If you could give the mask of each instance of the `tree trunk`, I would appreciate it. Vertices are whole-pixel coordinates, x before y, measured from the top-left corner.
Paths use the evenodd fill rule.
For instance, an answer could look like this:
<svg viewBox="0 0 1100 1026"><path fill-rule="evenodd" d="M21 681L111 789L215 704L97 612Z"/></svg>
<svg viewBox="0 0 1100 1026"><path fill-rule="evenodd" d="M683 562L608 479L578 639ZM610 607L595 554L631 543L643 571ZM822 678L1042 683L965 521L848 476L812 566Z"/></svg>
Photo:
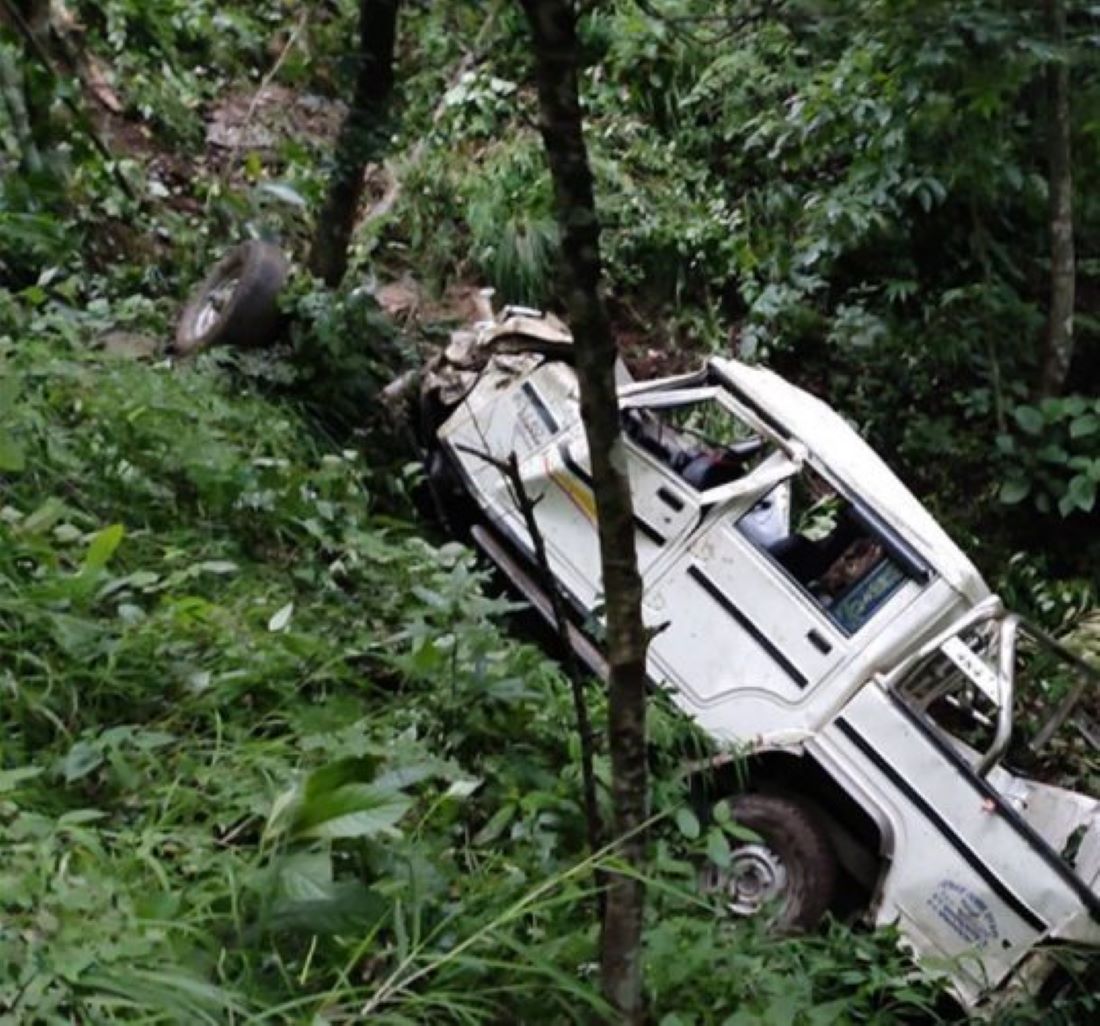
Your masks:
<svg viewBox="0 0 1100 1026"><path fill-rule="evenodd" d="M645 740L647 634L641 616L642 583L637 567L632 501L620 427L614 372L616 349L600 291L601 263L593 184L583 133L578 90L579 53L574 13L570 0L521 0L533 32L536 81L540 105L540 126L554 187L555 209L561 240L561 269L567 317L573 335L582 414L592 466L593 486L597 509L610 677L609 743L612 762L614 821L623 859L637 870L645 859L642 826L646 818L648 791ZM602 978L605 995L627 1023L643 1022L641 942L644 894L640 881L615 873L609 880L602 935Z"/></svg>
<svg viewBox="0 0 1100 1026"><path fill-rule="evenodd" d="M1058 52L1056 59L1048 68L1048 134L1049 192L1051 251L1050 303L1039 392L1051 397L1062 392L1069 372L1074 346L1075 265L1070 134L1069 65L1065 49L1066 15L1064 0L1045 0L1052 41Z"/></svg>
<svg viewBox="0 0 1100 1026"><path fill-rule="evenodd" d="M365 166L384 151L389 133L389 110L394 80L393 69L398 0L360 0L358 68L353 99L336 142L334 162L324 206L318 219L309 261L310 270L332 288L339 285L346 271L348 250L363 190Z"/></svg>
<svg viewBox="0 0 1100 1026"><path fill-rule="evenodd" d="M50 82L49 92L53 92L49 54L50 0L9 0L0 4L0 26L8 26L22 42L22 61L17 58L16 51L0 40L0 88L21 152L23 170L36 175L45 168L44 154L51 148L50 106L45 83Z"/></svg>
<svg viewBox="0 0 1100 1026"><path fill-rule="evenodd" d="M39 174L43 169L43 160L32 126L32 121L27 107L24 79L15 48L0 40L0 104L7 113L14 137L19 148L21 165L24 171L30 174Z"/></svg>

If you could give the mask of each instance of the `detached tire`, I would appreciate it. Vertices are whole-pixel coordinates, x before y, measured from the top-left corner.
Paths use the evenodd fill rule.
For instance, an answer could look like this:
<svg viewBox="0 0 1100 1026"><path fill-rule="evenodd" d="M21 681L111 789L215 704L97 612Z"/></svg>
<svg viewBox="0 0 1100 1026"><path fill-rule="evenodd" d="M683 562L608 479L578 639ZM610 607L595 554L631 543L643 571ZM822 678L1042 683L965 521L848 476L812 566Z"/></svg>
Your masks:
<svg viewBox="0 0 1100 1026"><path fill-rule="evenodd" d="M246 347L262 347L274 341L280 330L283 320L276 300L288 277L288 264L280 249L269 243L252 240L229 251L215 266L203 282L192 294L182 313L177 326L174 350L181 355L189 355L214 345L229 344Z"/></svg>
<svg viewBox="0 0 1100 1026"><path fill-rule="evenodd" d="M783 933L811 931L818 926L834 900L837 883L837 860L824 825L813 807L795 797L769 794L745 794L725 800L735 822L760 836L761 842L737 842L732 846L730 867L722 870L710 865L704 870L702 884L706 893L723 895L731 914L749 916L770 913L770 927Z"/></svg>

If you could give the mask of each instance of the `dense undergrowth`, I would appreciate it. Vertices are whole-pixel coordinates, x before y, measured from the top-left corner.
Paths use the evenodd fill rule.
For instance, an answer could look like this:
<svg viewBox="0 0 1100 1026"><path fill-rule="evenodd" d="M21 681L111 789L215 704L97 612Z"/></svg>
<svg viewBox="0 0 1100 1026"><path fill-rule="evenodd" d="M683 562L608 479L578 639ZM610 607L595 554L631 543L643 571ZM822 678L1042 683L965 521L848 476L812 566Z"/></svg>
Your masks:
<svg viewBox="0 0 1100 1026"><path fill-rule="evenodd" d="M282 360L213 353L190 365L132 356L110 333L166 340L177 301L223 246L247 234L276 234L299 252L323 183L328 144L304 131L263 150L204 150L204 118L228 92L250 95L265 74L296 91L346 95L352 2L316 6L116 1L70 4L82 44L108 67L123 110L101 125L120 151L106 162L56 96L78 87L29 69L28 88L53 99L46 168L23 168L10 125L0 124L0 744L0 1022L588 1022L598 1012L592 862L585 853L571 707L557 666L506 631L512 613L462 546L427 541L407 498L415 479L362 424L381 380L446 325L401 332L382 317L363 286L408 272L437 292L457 281L491 281L505 299L551 300L555 239L526 74L526 45L513 4L408 5L401 35L402 123L393 161L403 189L393 210L358 233L348 287L333 295L302 279L291 301L299 322ZM627 1L595 7L585 24L586 92L617 329L634 357L664 366L731 344L777 363L854 417L978 556L1010 603L1060 630L1096 602L1094 484L1099 479L1095 315L1086 290L1073 395L1039 404L1029 397L1042 304L1042 183L1029 78L1044 58L1033 18L1013 4L868 4L866 18L788 3L727 36L684 0L664 19ZM729 852L721 826L703 829L687 811L675 769L701 742L659 703L653 709L654 837L646 977L660 1026L820 1026L958 1019L883 935L834 924L820 937L778 940L719 916L695 894L691 857ZM1082 282L1092 283L1096 127L1082 114ZM1041 1012L1049 1021L1084 1022L1093 1014L1088 996ZM1024 1005L1004 1021L1035 1022L1041 1013ZM1082 111L1095 85L1082 75Z"/></svg>
<svg viewBox="0 0 1100 1026"><path fill-rule="evenodd" d="M0 1022L342 1022L377 1022L588 1021L599 1006L594 974L591 862L585 855L570 705L558 668L499 629L508 604L490 596L466 549L433 545L379 510L360 454L319 447L295 408L252 395L230 366L208 358L195 365L150 364L88 350L83 317L49 304L2 335L5 497L0 515L0 635L4 649L0 805L6 852L0 876ZM682 812L679 829L659 825L649 945L650 988L665 1023L894 1022L934 1004L934 990L915 980L887 937L856 937L840 926L819 939L783 942L726 922L694 894L690 849L723 851L722 832L705 834ZM684 726L657 708L653 736L655 765L666 767L656 812L672 812L683 802L672 768L695 744Z"/></svg>

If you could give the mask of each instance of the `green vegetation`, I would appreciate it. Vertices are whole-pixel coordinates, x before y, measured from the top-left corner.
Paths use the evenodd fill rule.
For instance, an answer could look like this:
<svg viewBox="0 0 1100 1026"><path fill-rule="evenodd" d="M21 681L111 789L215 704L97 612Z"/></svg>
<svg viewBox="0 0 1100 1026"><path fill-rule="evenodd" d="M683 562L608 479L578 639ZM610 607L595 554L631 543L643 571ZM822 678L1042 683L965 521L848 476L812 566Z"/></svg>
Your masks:
<svg viewBox="0 0 1100 1026"><path fill-rule="evenodd" d="M177 368L89 350L88 335L101 318L127 318L126 302L89 315L46 299L30 318L4 324L5 493L0 525L0 619L5 657L0 819L5 835L0 1000L7 1022L131 1021L356 1021L368 1005L374 1022L586 1021L599 1003L586 965L594 958L591 866L585 860L570 698L559 671L534 649L505 638L497 625L510 606L486 595L469 553L453 544L436 547L381 510L361 454L320 448L294 407L255 397L226 362L211 357ZM729 857L720 827L705 833L685 808L660 828L651 946L653 992L669 1023L701 1021L722 1008L741 1017L808 1014L813 1023L887 1021L933 1002L883 937L854 939L841 927L821 939L783 942L728 924L692 895L691 847ZM658 811L674 811L684 800L672 770L698 743L657 707L654 758L664 770Z"/></svg>
<svg viewBox="0 0 1100 1026"><path fill-rule="evenodd" d="M558 666L507 630L518 611L497 595L469 552L416 521L409 496L417 481L366 411L396 366L445 333L449 313L395 327L360 285L409 273L437 296L456 283L491 281L507 301L552 302L556 243L518 4L410 4L400 23L397 203L356 234L346 288L327 293L301 275L289 301L298 323L277 355L218 352L178 365L159 354L182 296L225 246L248 235L275 234L300 256L324 188L331 138L319 109L350 90L354 3L68 1L51 43L56 76L26 54L21 37L0 19L0 63L18 71L33 125L0 109L0 1023L590 1023L599 1012L592 866L613 856L586 855L571 701ZM599 184L616 329L631 358L676 364L733 342L837 402L944 518L1016 605L1061 631L1096 605L1100 466L1100 223L1095 9L1072 3L1074 145L1079 217L1077 357L1065 396L1037 398L1047 261L1040 73L1053 58L1036 5L1001 1L732 5L619 1L594 6L583 22L590 143ZM957 1021L933 981L917 975L889 936L835 923L823 937L778 939L725 918L695 894L692 854L728 859L731 824L699 825L675 772L704 743L658 701L651 722L655 825L647 941L649 998L660 1026L830 1026ZM206 121L228 96L240 97L243 128L268 123L254 92L264 79L318 102L265 143L243 130L234 146L206 145ZM1004 1023L1089 1021L1096 1003L1087 993L1051 1007L1005 1011Z"/></svg>

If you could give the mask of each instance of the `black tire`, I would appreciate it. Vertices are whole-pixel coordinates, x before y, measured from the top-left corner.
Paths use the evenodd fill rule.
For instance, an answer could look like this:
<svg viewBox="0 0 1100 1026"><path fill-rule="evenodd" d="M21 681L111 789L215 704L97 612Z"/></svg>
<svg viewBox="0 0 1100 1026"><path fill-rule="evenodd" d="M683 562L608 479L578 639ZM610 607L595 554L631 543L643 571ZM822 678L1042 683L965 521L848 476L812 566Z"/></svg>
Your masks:
<svg viewBox="0 0 1100 1026"><path fill-rule="evenodd" d="M766 914L772 928L780 933L811 931L818 926L833 902L836 893L838 874L837 860L825 826L812 806L793 796L753 793L736 796L725 800L735 822L759 835L763 842L731 842L733 863L730 870L718 870L711 866L704 871L704 887L709 893L721 892L728 896L730 911L741 915ZM743 888L746 881L757 883L771 871L775 881L780 876L769 859L774 859L782 869L781 880L755 911L747 909Z"/></svg>
<svg viewBox="0 0 1100 1026"><path fill-rule="evenodd" d="M267 242L250 241L233 248L217 263L203 282L190 296L177 325L174 350L181 355L189 355L217 344L230 344L248 347L262 347L274 341L282 326L282 316L278 306L278 296L288 278L288 262L279 248Z"/></svg>

